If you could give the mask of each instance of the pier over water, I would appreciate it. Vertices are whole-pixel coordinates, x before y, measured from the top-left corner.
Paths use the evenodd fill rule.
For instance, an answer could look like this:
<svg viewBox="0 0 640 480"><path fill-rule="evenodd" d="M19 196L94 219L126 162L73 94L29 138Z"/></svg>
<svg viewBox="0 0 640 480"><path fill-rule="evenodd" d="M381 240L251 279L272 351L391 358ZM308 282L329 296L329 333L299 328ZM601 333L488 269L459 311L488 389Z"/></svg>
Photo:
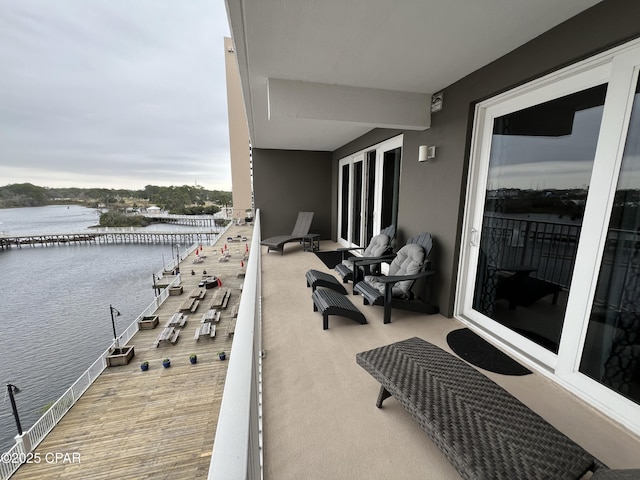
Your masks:
<svg viewBox="0 0 640 480"><path fill-rule="evenodd" d="M223 229L222 227L214 227L209 231L196 231L190 232L186 231L176 232L146 232L123 230L113 230L101 232L92 232L14 236L0 236L0 249L45 246L53 246L71 244L171 244L180 243L184 244L205 243L216 240L217 236Z"/></svg>

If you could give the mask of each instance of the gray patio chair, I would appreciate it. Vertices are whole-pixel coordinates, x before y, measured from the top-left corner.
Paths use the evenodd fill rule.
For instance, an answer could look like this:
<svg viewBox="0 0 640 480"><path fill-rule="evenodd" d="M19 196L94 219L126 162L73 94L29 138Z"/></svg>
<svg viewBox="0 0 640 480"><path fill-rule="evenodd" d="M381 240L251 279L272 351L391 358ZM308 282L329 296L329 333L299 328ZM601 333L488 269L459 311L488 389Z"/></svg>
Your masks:
<svg viewBox="0 0 640 480"><path fill-rule="evenodd" d="M353 281L354 285L367 274L371 274L371 269L369 265L358 267L358 262L363 262L375 257L393 258L392 249L392 242L395 237L395 226L391 225L372 238L367 247L344 248L338 249L342 254L342 261L333 268L341 276L343 283L348 283L348 281ZM363 250L362 256L354 256L353 251ZM380 264L372 264L375 266Z"/></svg>
<svg viewBox="0 0 640 480"><path fill-rule="evenodd" d="M274 250L279 251L282 255L284 252L284 245L287 243L297 241L301 242L309 232L312 223L314 212L299 212L296 222L290 235L281 235L268 238L261 241L261 245L267 246L268 248L267 252Z"/></svg>
<svg viewBox="0 0 640 480"><path fill-rule="evenodd" d="M424 232L408 240L405 246L400 249L391 263L387 275L368 275L354 286L354 294L362 294L365 304L384 306L384 324L391 322L391 309L395 308L429 314L438 313L439 308L430 302L430 280L434 272L429 270L430 264L428 257L432 249L433 241L429 233ZM416 297L412 291L414 284L419 279L425 279L425 287L422 298ZM380 263L386 260L372 260L364 263L376 262Z"/></svg>

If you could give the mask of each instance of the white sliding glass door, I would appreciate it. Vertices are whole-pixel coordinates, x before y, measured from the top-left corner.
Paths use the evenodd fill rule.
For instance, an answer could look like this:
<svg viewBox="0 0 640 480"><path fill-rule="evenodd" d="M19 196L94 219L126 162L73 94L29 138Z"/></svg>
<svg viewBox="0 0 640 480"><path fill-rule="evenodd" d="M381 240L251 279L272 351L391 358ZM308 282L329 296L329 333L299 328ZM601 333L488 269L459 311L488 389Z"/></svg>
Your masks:
<svg viewBox="0 0 640 480"><path fill-rule="evenodd" d="M525 359L539 366L560 382L601 406L616 404L615 411L640 428L640 307L640 215L640 90L638 86L640 47L636 44L614 50L477 105L456 306L456 314Z"/></svg>

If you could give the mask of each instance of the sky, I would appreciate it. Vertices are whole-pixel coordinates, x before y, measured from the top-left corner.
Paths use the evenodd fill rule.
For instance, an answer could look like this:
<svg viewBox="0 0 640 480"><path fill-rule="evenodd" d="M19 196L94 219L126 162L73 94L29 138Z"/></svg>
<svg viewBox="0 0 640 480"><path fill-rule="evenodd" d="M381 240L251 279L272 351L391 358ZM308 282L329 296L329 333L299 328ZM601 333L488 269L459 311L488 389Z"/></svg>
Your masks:
<svg viewBox="0 0 640 480"><path fill-rule="evenodd" d="M0 186L15 183L27 183L47 187L142 189L147 185L198 185L211 190L231 190L224 50L224 36L230 37L224 0L0 0Z"/></svg>

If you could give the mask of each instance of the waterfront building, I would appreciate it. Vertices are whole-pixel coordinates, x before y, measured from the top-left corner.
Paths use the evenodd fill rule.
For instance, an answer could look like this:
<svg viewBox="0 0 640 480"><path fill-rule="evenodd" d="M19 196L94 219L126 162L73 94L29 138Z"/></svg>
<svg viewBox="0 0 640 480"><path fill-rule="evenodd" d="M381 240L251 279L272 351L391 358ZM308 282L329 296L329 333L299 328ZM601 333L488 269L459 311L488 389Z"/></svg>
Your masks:
<svg viewBox="0 0 640 480"><path fill-rule="evenodd" d="M391 223L397 224L398 244L426 229L435 236L433 298L445 318L473 329L623 431L636 441L640 432L640 350L637 309L637 214L639 118L640 4L625 0L550 2L495 2L491 5L434 1L401 3L369 2L366 9L342 2L282 2L271 4L226 0L240 74L252 147L254 199L261 216L263 238L289 231L298 211L315 211L313 232L346 246L365 246L371 236Z"/></svg>

